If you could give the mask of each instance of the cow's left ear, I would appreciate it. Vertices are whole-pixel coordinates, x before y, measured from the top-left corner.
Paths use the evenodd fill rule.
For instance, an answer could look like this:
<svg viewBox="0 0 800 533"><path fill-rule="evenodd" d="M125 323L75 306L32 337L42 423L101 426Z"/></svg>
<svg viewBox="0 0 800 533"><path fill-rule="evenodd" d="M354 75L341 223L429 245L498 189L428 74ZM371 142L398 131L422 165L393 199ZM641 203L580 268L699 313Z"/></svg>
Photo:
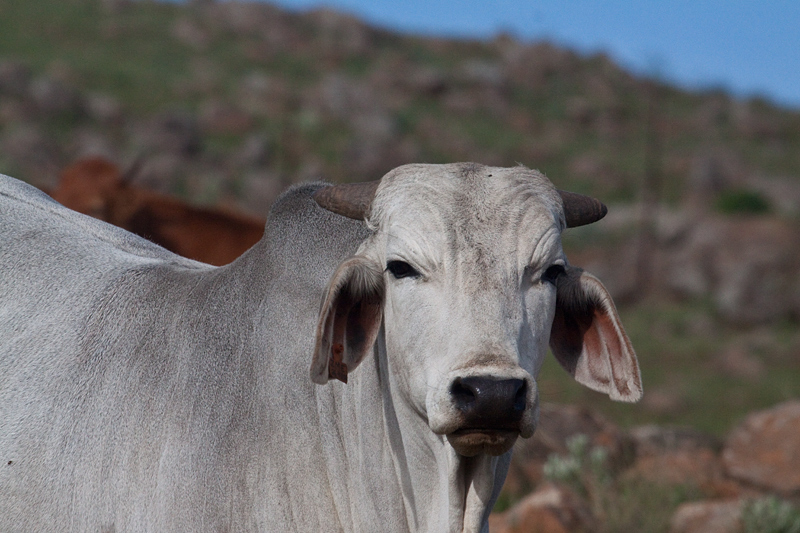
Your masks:
<svg viewBox="0 0 800 533"><path fill-rule="evenodd" d="M355 369L373 348L381 325L385 285L382 269L375 263L365 257L357 256L345 261L338 267L328 285L320 313L316 333L316 340L310 372L312 381L318 384L325 384L331 377L346 383L348 373Z"/></svg>
<svg viewBox="0 0 800 533"><path fill-rule="evenodd" d="M598 279L578 268L568 267L567 272L558 278L556 310L551 332L550 347L557 360L580 383L594 390L608 394L612 400L631 402L640 400L643 393L638 362L634 351L622 325L610 295Z"/></svg>

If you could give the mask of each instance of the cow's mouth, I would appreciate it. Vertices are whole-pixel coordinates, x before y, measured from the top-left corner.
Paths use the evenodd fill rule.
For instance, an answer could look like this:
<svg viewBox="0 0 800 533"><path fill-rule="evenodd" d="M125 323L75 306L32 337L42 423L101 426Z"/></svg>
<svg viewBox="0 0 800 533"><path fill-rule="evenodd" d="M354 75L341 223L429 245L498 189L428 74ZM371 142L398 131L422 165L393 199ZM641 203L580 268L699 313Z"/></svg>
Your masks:
<svg viewBox="0 0 800 533"><path fill-rule="evenodd" d="M520 433L519 430L488 428L463 428L447 434L448 441L458 454L463 456L470 457L481 454L485 454L495 456L502 455L511 449Z"/></svg>

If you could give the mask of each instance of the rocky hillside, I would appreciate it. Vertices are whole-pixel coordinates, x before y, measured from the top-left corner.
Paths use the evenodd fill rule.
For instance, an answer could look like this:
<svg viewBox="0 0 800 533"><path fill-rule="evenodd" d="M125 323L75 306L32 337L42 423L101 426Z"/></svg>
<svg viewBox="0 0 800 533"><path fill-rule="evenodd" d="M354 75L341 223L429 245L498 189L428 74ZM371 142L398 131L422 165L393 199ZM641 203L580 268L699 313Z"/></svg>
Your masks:
<svg viewBox="0 0 800 533"><path fill-rule="evenodd" d="M500 510L490 517L491 531L506 533L620 532L723 533L800 532L800 401L791 401L749 415L722 439L692 429L646 425L624 431L590 409L544 404L542 408L540 425L533 438L517 443L506 483L498 505Z"/></svg>
<svg viewBox="0 0 800 533"><path fill-rule="evenodd" d="M688 199L693 190L751 189L753 181L770 183L767 200L780 210L789 200L779 192L800 180L800 113L776 108L761 100L734 100L721 91L690 93L654 81L631 76L602 54L587 57L544 43L526 43L504 34L491 41L444 40L395 34L369 26L352 17L327 10L291 14L267 3L202 1L182 3L122 0L0 0L0 169L43 186L53 185L58 169L81 155L101 153L124 163L145 154L148 163L138 179L158 189L180 193L199 203L234 202L262 214L277 189L290 182L319 176L338 181L374 179L398 164L413 161L443 162L469 160L502 165L521 163L541 169L561 186L600 195L607 201L638 199L644 181L656 197L674 204Z"/></svg>

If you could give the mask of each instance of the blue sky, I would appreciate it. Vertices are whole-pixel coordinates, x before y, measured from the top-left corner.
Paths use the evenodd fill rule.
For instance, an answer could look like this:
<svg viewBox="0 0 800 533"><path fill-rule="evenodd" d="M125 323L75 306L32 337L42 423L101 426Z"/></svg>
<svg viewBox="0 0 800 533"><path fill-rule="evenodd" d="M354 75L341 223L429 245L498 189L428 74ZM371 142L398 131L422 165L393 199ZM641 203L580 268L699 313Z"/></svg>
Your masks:
<svg viewBox="0 0 800 533"><path fill-rule="evenodd" d="M800 1L708 0L422 0L277 0L276 4L292 9L303 10L322 5L351 13L373 24L398 31L432 35L489 38L501 31L506 31L525 41L547 39L584 53L605 51L621 66L638 73L653 74L687 88L723 88L739 96L760 95L780 105L800 109Z"/></svg>

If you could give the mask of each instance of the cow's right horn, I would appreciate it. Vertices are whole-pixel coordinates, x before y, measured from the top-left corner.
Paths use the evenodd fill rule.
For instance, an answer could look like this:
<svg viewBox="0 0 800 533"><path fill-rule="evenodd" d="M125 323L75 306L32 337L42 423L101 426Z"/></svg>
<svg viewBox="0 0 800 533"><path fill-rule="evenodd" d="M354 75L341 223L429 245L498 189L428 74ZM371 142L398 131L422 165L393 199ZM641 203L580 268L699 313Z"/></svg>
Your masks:
<svg viewBox="0 0 800 533"><path fill-rule="evenodd" d="M371 205L381 180L348 184L341 184L327 187L317 190L312 196L318 205L329 211L357 220L363 220L369 216Z"/></svg>
<svg viewBox="0 0 800 533"><path fill-rule="evenodd" d="M606 206L601 202L594 198L576 193L559 190L558 192L562 199L564 209L566 224L568 228L580 226L595 222L603 218L608 211Z"/></svg>

